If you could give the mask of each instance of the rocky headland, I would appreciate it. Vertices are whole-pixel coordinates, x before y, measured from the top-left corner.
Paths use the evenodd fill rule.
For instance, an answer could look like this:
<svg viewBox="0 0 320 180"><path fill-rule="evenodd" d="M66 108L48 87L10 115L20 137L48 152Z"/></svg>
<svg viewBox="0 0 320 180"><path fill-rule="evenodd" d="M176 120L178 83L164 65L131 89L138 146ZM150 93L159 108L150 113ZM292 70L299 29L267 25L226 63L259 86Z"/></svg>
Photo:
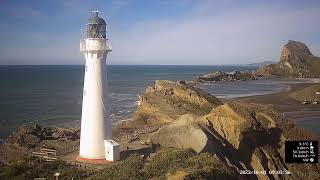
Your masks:
<svg viewBox="0 0 320 180"><path fill-rule="evenodd" d="M257 79L253 73L248 71L243 71L228 72L219 71L212 73L197 77L195 80L197 82L211 82L228 81L242 81L255 80Z"/></svg>
<svg viewBox="0 0 320 180"><path fill-rule="evenodd" d="M267 179L279 179L283 178L288 179L312 179L320 177L320 168L319 164L309 165L305 164L293 165L284 162L284 142L287 140L318 140L319 138L304 130L298 127L281 113L277 112L272 106L255 104L228 102L223 103L216 98L205 93L194 93L193 96L188 96L189 92L203 92L200 90L187 84L179 82L157 81L155 88L149 88L145 95L140 96L144 98L136 113L136 121L141 121L141 114L143 114L143 122L147 124L158 123L166 124L157 131L151 134L150 137L153 141L163 147L172 148L191 148L197 152L208 152L217 155L218 159L228 167L239 172L241 170L264 170L291 171L290 175L256 175L250 178ZM178 106L176 107L172 105L173 96L178 96L175 102ZM154 104L154 102L166 102L167 109L162 105ZM185 107L191 107L190 101L198 109L189 109ZM173 92L181 92L183 88L184 93L178 93L183 95L177 95ZM205 102L206 106L201 107L199 102ZM168 121L163 121L163 117L170 117ZM176 111L171 110L174 108L180 109ZM159 84L163 85L159 88ZM149 109L153 104L153 108ZM188 105L183 105L187 102Z"/></svg>
<svg viewBox="0 0 320 180"><path fill-rule="evenodd" d="M282 51L281 55L280 60L277 64L273 64L262 67L257 70L256 74L260 76L269 76L290 77L311 78L315 78L320 77L320 58L313 55L307 46L301 42L289 40L287 44L284 45Z"/></svg>
<svg viewBox="0 0 320 180"><path fill-rule="evenodd" d="M184 81L175 82L163 80L157 80L154 87L148 86L144 94L139 95L140 104L137 110L134 114L134 118L133 125L142 124L161 124L171 122L183 115L189 113L201 116L210 112L212 108L217 107L223 103L217 98L200 89L195 87L191 84Z"/></svg>

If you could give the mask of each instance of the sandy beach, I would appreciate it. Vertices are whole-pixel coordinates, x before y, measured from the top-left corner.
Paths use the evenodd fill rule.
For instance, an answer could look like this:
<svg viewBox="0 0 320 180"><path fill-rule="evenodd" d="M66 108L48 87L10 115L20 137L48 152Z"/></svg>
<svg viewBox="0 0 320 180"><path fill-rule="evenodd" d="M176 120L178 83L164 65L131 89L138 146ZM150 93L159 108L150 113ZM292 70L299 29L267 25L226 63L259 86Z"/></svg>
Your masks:
<svg viewBox="0 0 320 180"><path fill-rule="evenodd" d="M293 98L292 95L293 93L304 89L318 83L292 83L294 84L289 84L288 88L282 92L272 94L258 95L246 97L235 98L230 101L233 101L251 103L255 103L273 105L275 109L282 113L297 124L315 133L319 136L320 134L320 104L303 104L299 101Z"/></svg>
<svg viewBox="0 0 320 180"><path fill-rule="evenodd" d="M270 104L274 106L278 111L283 112L304 111L320 111L320 105L315 105L307 104L309 105L304 105L300 102L296 100L289 96L292 94L292 93L303 89L307 87L316 84L314 83L300 83L296 84L290 84L288 88L283 92L276 93L272 94L258 95L253 96L236 98L232 99L233 100L240 102L258 103L261 104Z"/></svg>

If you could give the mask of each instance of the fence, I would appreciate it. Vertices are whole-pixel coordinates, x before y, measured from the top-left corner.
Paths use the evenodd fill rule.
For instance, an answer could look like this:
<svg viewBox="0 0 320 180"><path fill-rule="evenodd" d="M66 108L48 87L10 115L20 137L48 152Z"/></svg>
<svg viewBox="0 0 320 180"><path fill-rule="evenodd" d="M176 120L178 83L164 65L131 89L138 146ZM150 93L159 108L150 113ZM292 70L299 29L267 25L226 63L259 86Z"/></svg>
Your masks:
<svg viewBox="0 0 320 180"><path fill-rule="evenodd" d="M32 156L37 157L39 157L41 161L42 158L44 161L49 161L47 162L51 161L54 161L58 159L57 157L51 157L45 152L32 152Z"/></svg>
<svg viewBox="0 0 320 180"><path fill-rule="evenodd" d="M111 43L107 39L99 38L86 38L88 39L84 39L80 40L80 50L81 52L92 51L110 51L112 50Z"/></svg>
<svg viewBox="0 0 320 180"><path fill-rule="evenodd" d="M79 148L80 144L78 142L77 144L70 146L62 148L58 150L58 154L59 156L67 154L73 152L77 150L79 150Z"/></svg>

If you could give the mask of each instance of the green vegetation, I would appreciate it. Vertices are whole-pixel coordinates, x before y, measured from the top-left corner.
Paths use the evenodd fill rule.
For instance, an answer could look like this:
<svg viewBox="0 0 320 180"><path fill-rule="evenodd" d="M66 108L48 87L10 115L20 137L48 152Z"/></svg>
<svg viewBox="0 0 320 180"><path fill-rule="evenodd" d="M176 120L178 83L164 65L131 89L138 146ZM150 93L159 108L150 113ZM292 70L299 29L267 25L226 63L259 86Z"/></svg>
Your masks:
<svg viewBox="0 0 320 180"><path fill-rule="evenodd" d="M212 155L208 153L204 153L196 154L193 150L189 149L184 149L180 150L171 150L159 153L153 158L149 165L148 165L143 169L148 178L157 177L163 178L170 174L174 175L178 171L186 173L185 179L233 179L236 177L236 173L230 170L216 158Z"/></svg>
<svg viewBox="0 0 320 180"><path fill-rule="evenodd" d="M141 171L141 168L142 170L144 164L144 160L140 157L136 155L132 155L134 156L131 156L127 159L116 164L111 165L102 170L102 171L91 177L88 179L101 180L110 179L119 180L128 179L134 180L145 179L144 175Z"/></svg>
<svg viewBox="0 0 320 180"><path fill-rule="evenodd" d="M171 172L176 170L181 169L187 166L187 162L188 158L195 156L196 154L193 150L189 149L185 149L187 150L172 150L161 152L152 158L152 159L149 165L144 168L145 175L149 178L154 177L158 177L164 175L168 172Z"/></svg>
<svg viewBox="0 0 320 180"><path fill-rule="evenodd" d="M310 58L309 58L306 60L308 65L309 65L310 69L313 74L312 73L312 77L319 77L320 75L320 58L318 57L312 57Z"/></svg>
<svg viewBox="0 0 320 180"><path fill-rule="evenodd" d="M60 160L51 162L41 162L41 163L36 159L31 157L27 157L20 160L12 162L0 168L0 179L3 180L15 179L19 180L20 179L32 179L40 177L44 177L48 179L54 179L54 173L59 172L61 177L65 179L71 179L72 177L77 178L83 178L87 177L89 173L85 171L67 166L66 162Z"/></svg>
<svg viewBox="0 0 320 180"><path fill-rule="evenodd" d="M105 179L164 179L169 176L174 175L178 172L184 172L184 179L236 179L236 172L229 169L216 158L212 154L204 153L196 154L193 150L189 149L173 149L160 152L151 158L150 162L145 163L141 157L134 155L123 161L117 164L111 165L106 168L99 173L89 178L90 179L100 180Z"/></svg>

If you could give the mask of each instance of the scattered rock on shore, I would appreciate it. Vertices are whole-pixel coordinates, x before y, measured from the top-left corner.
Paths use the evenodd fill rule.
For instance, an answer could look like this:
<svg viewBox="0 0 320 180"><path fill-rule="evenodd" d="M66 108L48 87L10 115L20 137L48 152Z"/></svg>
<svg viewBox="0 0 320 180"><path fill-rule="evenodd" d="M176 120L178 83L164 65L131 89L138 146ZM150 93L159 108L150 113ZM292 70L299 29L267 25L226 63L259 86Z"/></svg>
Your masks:
<svg viewBox="0 0 320 180"><path fill-rule="evenodd" d="M73 146L77 146L79 142L80 134L80 130L72 128L43 128L36 124L32 125L30 124L28 125L23 125L20 127L13 133L8 137L4 144L0 144L0 162L4 163L19 159L29 154L34 151L38 151L40 148L44 148L55 149L60 153L66 148Z"/></svg>

